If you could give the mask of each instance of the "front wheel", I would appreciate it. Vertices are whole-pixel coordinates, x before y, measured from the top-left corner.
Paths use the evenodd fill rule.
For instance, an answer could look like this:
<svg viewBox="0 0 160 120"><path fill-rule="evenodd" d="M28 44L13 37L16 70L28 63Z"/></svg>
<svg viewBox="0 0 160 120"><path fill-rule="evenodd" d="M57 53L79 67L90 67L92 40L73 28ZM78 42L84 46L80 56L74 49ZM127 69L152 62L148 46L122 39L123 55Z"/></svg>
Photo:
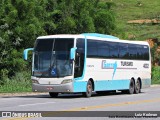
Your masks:
<svg viewBox="0 0 160 120"><path fill-rule="evenodd" d="M58 97L58 93L53 92L49 92L50 97L54 98Z"/></svg>
<svg viewBox="0 0 160 120"><path fill-rule="evenodd" d="M86 92L81 93L83 94L83 96L87 97L91 97L93 88L92 84L93 83L89 80L87 84L87 87Z"/></svg>

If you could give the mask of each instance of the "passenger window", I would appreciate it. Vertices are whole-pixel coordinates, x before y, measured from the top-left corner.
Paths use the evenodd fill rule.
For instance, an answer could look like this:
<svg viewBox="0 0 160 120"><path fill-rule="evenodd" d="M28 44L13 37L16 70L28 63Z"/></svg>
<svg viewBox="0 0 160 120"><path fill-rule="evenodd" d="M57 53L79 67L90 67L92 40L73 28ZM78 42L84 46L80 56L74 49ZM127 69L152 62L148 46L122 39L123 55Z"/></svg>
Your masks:
<svg viewBox="0 0 160 120"><path fill-rule="evenodd" d="M107 41L99 41L98 44L98 57L101 58L109 58L109 43L108 45Z"/></svg>
<svg viewBox="0 0 160 120"><path fill-rule="evenodd" d="M132 44L128 44L128 47L129 59L132 59L136 60L137 58L137 45Z"/></svg>
<svg viewBox="0 0 160 120"><path fill-rule="evenodd" d="M144 45L138 45L137 48L137 52L138 50L137 54L137 58L140 60L149 60L149 47Z"/></svg>
<svg viewBox="0 0 160 120"><path fill-rule="evenodd" d="M114 42L109 42L110 54L110 58L118 58L119 57L118 54L119 50L118 45L118 43Z"/></svg>
<svg viewBox="0 0 160 120"><path fill-rule="evenodd" d="M128 44L124 43L121 43L119 46L119 58L124 59L128 59Z"/></svg>
<svg viewBox="0 0 160 120"><path fill-rule="evenodd" d="M98 54L97 49L97 41L93 40L89 40L88 38L87 43L87 57L92 58L97 57Z"/></svg>

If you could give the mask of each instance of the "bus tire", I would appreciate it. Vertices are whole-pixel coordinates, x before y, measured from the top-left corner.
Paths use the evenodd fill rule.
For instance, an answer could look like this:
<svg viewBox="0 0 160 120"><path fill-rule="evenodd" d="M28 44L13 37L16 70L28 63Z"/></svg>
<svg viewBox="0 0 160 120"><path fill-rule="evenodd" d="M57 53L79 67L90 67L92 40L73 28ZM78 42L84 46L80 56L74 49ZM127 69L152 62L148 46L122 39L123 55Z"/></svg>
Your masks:
<svg viewBox="0 0 160 120"><path fill-rule="evenodd" d="M49 92L50 97L54 98L58 97L58 93L53 92Z"/></svg>
<svg viewBox="0 0 160 120"><path fill-rule="evenodd" d="M86 92L84 92L82 93L84 97L88 97L87 98L91 97L93 88L92 82L89 80L87 84L87 87Z"/></svg>
<svg viewBox="0 0 160 120"><path fill-rule="evenodd" d="M128 93L131 94L133 94L135 89L135 86L133 78L132 80L131 78L130 83Z"/></svg>
<svg viewBox="0 0 160 120"><path fill-rule="evenodd" d="M138 79L135 85L134 93L136 94L140 93L141 89L141 84L139 79Z"/></svg>

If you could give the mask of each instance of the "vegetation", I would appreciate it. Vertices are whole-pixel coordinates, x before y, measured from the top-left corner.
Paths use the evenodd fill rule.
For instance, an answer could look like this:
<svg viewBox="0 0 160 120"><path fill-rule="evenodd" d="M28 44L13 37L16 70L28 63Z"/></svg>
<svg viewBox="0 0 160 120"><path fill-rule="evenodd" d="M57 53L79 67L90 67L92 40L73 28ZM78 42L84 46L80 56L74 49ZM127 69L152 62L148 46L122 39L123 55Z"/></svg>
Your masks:
<svg viewBox="0 0 160 120"><path fill-rule="evenodd" d="M152 68L152 84L160 84L160 66L155 66L153 67Z"/></svg>
<svg viewBox="0 0 160 120"><path fill-rule="evenodd" d="M31 84L26 80L30 81L30 74L26 75L30 70L30 63L23 61L22 57L22 53L25 48L32 47L37 36L43 35L58 34L68 34L72 33L75 34L77 33L92 32L111 34L115 27L115 19L114 14L111 9L112 4L109 2L101 2L98 0L40 0L36 0L32 1L28 0L1 0L0 3L0 63L0 92L11 91L29 91L31 88Z"/></svg>
<svg viewBox="0 0 160 120"><path fill-rule="evenodd" d="M21 92L25 91L26 92L30 92L32 90L31 85L31 80L29 80L30 76L30 75L29 73L25 71L26 72L19 72L19 73L17 72L15 76L11 77L10 79L8 78L2 78L4 79L0 81L4 83L0 83L1 84L0 87L0 93L3 92L1 93L10 92Z"/></svg>
<svg viewBox="0 0 160 120"><path fill-rule="evenodd" d="M154 24L150 23L146 24L147 23L139 24L128 24L127 22L131 20L138 20L149 19L153 19L160 20L160 4L159 0L149 1L151 0L108 0L106 1L111 1L115 3L115 7L112 9L115 11L116 15L116 27L117 27L115 36L116 35L123 39L138 40L146 40L150 38L156 38L160 39L160 25L158 24ZM102 0L105 1L107 0Z"/></svg>

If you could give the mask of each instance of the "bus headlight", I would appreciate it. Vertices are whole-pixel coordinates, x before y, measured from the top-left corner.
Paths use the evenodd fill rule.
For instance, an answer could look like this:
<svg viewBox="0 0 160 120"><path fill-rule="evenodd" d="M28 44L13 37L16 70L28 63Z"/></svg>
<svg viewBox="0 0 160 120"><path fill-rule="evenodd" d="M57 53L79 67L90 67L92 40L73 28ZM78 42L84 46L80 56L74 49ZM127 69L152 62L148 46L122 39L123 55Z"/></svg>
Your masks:
<svg viewBox="0 0 160 120"><path fill-rule="evenodd" d="M63 84L64 84L72 82L72 79L67 79L65 80L64 80L60 83Z"/></svg>
<svg viewBox="0 0 160 120"><path fill-rule="evenodd" d="M32 83L40 84L39 83L37 80L32 80Z"/></svg>

